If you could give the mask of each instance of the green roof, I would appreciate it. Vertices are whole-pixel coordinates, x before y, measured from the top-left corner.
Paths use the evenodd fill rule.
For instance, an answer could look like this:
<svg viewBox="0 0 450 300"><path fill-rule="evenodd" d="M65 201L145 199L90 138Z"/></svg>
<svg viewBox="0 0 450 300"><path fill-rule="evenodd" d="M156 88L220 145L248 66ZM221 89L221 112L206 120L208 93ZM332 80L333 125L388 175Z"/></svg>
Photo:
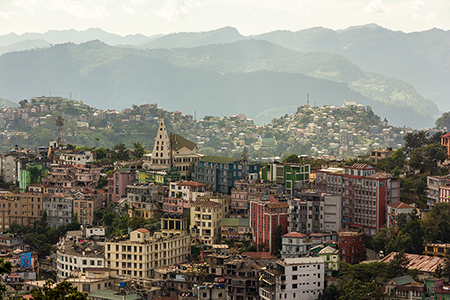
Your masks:
<svg viewBox="0 0 450 300"><path fill-rule="evenodd" d="M132 168L120 168L116 170L123 174L125 174L130 173L131 169Z"/></svg>
<svg viewBox="0 0 450 300"><path fill-rule="evenodd" d="M214 156L207 156L203 158L200 160L203 162L217 163L222 164L228 164L233 162L237 160L235 159L230 157Z"/></svg>
<svg viewBox="0 0 450 300"><path fill-rule="evenodd" d="M194 150L192 149L196 148L196 144L184 138L179 135L172 133L170 136L171 146L173 151L177 151L185 147L191 150Z"/></svg>
<svg viewBox="0 0 450 300"><path fill-rule="evenodd" d="M408 284L414 282L414 280L411 276L407 275L405 276L403 276L395 278L392 280L398 285L403 285Z"/></svg>
<svg viewBox="0 0 450 300"><path fill-rule="evenodd" d="M250 219L248 218L222 218L220 225L221 226L244 226L249 227L250 225Z"/></svg>
<svg viewBox="0 0 450 300"><path fill-rule="evenodd" d="M118 292L111 290L107 289L109 290L101 290L90 293L88 295L89 298L98 298L110 300L133 300L142 299L142 297L137 294L131 294L124 296L120 295Z"/></svg>

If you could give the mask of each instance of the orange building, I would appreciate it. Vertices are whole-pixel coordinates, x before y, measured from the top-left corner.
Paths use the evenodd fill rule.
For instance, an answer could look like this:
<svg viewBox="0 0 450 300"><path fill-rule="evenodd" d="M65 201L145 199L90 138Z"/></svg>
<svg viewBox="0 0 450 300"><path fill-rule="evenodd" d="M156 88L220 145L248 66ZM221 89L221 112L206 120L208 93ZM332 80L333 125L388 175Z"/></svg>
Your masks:
<svg viewBox="0 0 450 300"><path fill-rule="evenodd" d="M15 222L20 225L29 225L42 217L44 199L48 198L48 194L36 193L17 193L19 194L10 193L0 198L0 229L8 229L11 223Z"/></svg>

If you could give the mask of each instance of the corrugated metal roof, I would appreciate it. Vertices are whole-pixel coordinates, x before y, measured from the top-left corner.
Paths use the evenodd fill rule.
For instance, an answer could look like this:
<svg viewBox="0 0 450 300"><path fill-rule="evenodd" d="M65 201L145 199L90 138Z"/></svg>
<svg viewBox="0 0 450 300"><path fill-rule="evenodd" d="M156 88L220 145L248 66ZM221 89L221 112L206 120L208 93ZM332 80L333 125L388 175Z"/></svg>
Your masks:
<svg viewBox="0 0 450 300"><path fill-rule="evenodd" d="M443 258L426 256L422 255L410 254L405 253L406 258L409 260L408 269L416 269L422 272L426 272L430 273L434 272L436 268L439 264L444 265L445 261ZM397 252L392 252L380 261L387 263L393 259Z"/></svg>
<svg viewBox="0 0 450 300"><path fill-rule="evenodd" d="M229 247L228 245L222 244L216 244L211 246L213 247L211 248L216 249L228 249Z"/></svg>

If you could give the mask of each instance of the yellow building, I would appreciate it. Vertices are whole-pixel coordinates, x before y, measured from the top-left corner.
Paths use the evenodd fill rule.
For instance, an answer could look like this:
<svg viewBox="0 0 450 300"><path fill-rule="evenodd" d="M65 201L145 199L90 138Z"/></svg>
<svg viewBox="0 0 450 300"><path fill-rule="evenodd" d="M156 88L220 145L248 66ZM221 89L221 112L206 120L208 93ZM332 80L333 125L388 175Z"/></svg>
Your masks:
<svg viewBox="0 0 450 300"><path fill-rule="evenodd" d="M211 201L199 201L195 202L192 202L190 208L190 228L191 236L198 242L208 245L218 244L220 241L220 223L222 218L225 217L223 212L224 208L222 203Z"/></svg>
<svg viewBox="0 0 450 300"><path fill-rule="evenodd" d="M450 251L450 244L426 244L424 248L424 255L428 256L441 257L445 257L447 252Z"/></svg>
<svg viewBox="0 0 450 300"><path fill-rule="evenodd" d="M117 275L125 275L143 278L152 277L151 270L160 266L168 266L175 265L186 262L190 251L190 238L187 234L183 234L168 236L164 236L162 232L156 232L152 237L147 229L141 228L131 232L129 236L114 239L105 243L105 257L108 267L117 271Z"/></svg>

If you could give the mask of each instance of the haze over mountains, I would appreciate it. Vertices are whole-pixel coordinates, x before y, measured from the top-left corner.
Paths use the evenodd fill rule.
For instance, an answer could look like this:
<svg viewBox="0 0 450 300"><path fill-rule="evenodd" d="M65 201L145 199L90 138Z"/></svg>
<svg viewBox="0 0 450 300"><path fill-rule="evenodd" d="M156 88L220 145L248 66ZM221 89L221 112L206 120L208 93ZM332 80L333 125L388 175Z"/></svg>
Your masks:
<svg viewBox="0 0 450 300"><path fill-rule="evenodd" d="M450 58L447 54L450 47L450 32L437 29L412 33L394 32L374 24L338 31L322 28L312 28L296 32L278 31L248 37L242 36L235 28L227 27L202 33L178 33L161 36L130 35L123 37L96 29L81 31L50 31L43 34L5 35L0 37L0 81L0 96L17 102L24 98L50 94L68 97L71 91L74 98L101 108L121 108L135 104L154 102L165 108L181 110L186 113L221 115L245 113L260 123L267 122L283 113L293 112L292 108L306 103L306 93L311 95L311 104L341 105L346 100L372 106L376 113L388 119L391 124L411 126L419 128L432 126L440 111L450 110ZM50 46L67 42L73 43Z"/></svg>

